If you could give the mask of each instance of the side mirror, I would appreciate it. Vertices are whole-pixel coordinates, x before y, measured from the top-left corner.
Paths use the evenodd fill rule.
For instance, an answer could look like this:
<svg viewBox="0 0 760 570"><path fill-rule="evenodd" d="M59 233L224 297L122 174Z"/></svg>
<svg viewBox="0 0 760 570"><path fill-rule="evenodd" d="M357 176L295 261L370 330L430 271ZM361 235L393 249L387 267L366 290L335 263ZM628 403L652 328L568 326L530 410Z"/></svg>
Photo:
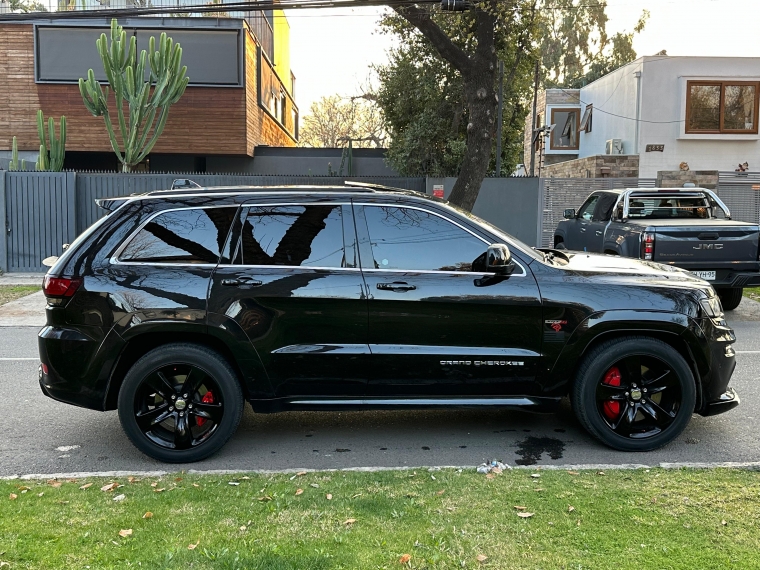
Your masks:
<svg viewBox="0 0 760 570"><path fill-rule="evenodd" d="M510 275L514 270L514 265L511 254L507 246L503 244L493 244L488 247L486 257L486 270L494 273L498 275Z"/></svg>
<svg viewBox="0 0 760 570"><path fill-rule="evenodd" d="M569 208L571 209L565 209L564 212L563 217L566 219L573 219L576 217L576 213L575 209Z"/></svg>

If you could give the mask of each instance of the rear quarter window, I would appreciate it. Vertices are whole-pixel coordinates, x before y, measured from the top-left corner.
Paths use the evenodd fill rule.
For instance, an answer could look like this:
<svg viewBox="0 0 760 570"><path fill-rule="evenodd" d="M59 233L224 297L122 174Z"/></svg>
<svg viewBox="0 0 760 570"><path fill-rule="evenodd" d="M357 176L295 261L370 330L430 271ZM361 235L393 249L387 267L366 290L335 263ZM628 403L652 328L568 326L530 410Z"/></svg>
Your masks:
<svg viewBox="0 0 760 570"><path fill-rule="evenodd" d="M205 264L216 264L238 207L217 207L215 208L199 208L165 211L155 216L132 237L126 243L117 260L123 262Z"/></svg>

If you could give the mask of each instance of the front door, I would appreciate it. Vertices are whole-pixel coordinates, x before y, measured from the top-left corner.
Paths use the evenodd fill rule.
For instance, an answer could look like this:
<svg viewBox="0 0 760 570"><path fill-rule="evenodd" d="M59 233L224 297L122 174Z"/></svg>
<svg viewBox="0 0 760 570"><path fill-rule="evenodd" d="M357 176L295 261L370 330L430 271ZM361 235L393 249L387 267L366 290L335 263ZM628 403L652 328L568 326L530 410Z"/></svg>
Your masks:
<svg viewBox="0 0 760 570"><path fill-rule="evenodd" d="M588 248L589 244L588 241L593 232L590 226L592 222L594 212L599 198L599 194L592 194L580 208L570 226L567 233L565 244L568 250L583 251L590 251Z"/></svg>
<svg viewBox="0 0 760 570"><path fill-rule="evenodd" d="M308 203L297 204L251 205L242 208L241 217L234 231L229 264L220 264L212 278L209 311L211 319L233 321L229 326L243 329L261 359L276 397L329 396L361 396L365 391L367 379L367 305L361 272L355 259L355 234L350 204Z"/></svg>
<svg viewBox="0 0 760 570"><path fill-rule="evenodd" d="M441 213L412 206L355 204L361 261L367 288L369 312L369 339L372 364L368 395L377 397L504 396L535 393L535 379L541 341L541 304L536 282L525 262L519 263L512 277L501 278L485 273L484 254L490 243Z"/></svg>

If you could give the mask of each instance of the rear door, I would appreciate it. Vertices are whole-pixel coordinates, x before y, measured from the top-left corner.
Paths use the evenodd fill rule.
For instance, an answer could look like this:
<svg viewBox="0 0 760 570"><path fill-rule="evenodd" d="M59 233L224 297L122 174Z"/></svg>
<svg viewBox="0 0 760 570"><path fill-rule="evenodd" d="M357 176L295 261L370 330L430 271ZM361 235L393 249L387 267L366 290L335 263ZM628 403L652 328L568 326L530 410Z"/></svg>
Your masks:
<svg viewBox="0 0 760 570"><path fill-rule="evenodd" d="M590 195L578 211L574 220L571 220L567 232L565 246L570 250L586 251L588 246L588 241L589 237L593 232L589 233L589 227L592 221L595 210L600 197L599 193L595 193Z"/></svg>
<svg viewBox="0 0 760 570"><path fill-rule="evenodd" d="M355 234L350 205L346 203L304 201L299 203L250 204L242 208L240 220L234 230L230 253L231 263L220 264L212 278L209 311L221 326L235 326L244 330L265 368L276 397L326 396L358 396L364 393L367 380L367 306L362 276L356 260Z"/></svg>
<svg viewBox="0 0 760 570"><path fill-rule="evenodd" d="M369 309L369 339L371 354L371 372L368 395L378 397L507 396L533 393L541 340L541 303L535 279L524 261L519 262L513 276L498 279L485 272L484 257L489 241L441 213L414 205L413 204L355 204L361 261L366 283Z"/></svg>
<svg viewBox="0 0 760 570"><path fill-rule="evenodd" d="M583 244L586 251L601 253L604 251L604 243L605 231L610 219L614 205L618 198L618 194L607 192L598 193L599 197L596 203L591 221L585 227L585 231L583 234Z"/></svg>

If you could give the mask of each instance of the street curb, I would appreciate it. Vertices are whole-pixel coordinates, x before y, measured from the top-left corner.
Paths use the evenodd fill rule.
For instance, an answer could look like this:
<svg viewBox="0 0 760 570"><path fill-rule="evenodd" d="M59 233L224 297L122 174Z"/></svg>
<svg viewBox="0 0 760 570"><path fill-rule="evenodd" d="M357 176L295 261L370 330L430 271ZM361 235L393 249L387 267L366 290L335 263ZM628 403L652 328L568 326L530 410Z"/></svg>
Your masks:
<svg viewBox="0 0 760 570"><path fill-rule="evenodd" d="M423 470L432 472L444 470L476 470L476 465L461 466L365 467L355 467L336 469L307 469L291 468L279 470L198 470L194 469L174 471L157 470L153 471L106 471L35 474L0 476L0 481L15 480L36 480L101 477L108 478L132 476L149 477L160 477L173 474L183 473L193 475L233 475L256 474L263 475L307 473L372 472L385 472ZM509 466L509 470L540 471L603 471L653 469L707 469L726 468L743 470L760 471L760 461L756 462L692 462L670 463L665 462L651 465L641 464L596 464Z"/></svg>

